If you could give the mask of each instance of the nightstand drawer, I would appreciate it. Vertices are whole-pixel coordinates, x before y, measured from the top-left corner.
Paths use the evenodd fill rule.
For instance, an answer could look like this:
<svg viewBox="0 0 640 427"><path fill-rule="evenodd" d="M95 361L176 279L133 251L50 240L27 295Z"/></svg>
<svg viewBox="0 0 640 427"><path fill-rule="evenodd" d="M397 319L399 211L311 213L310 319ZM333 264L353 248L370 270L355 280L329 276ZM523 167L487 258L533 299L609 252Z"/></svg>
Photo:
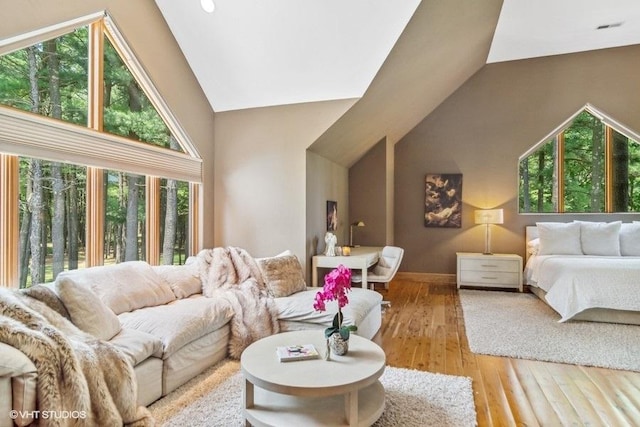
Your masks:
<svg viewBox="0 0 640 427"><path fill-rule="evenodd" d="M516 254L488 254L461 252L457 252L457 287L468 286L486 288L516 288L521 292L523 291L522 282L522 257Z"/></svg>
<svg viewBox="0 0 640 427"><path fill-rule="evenodd" d="M463 283L470 283L504 285L519 285L520 275L518 272L483 271L467 270L461 270L459 280Z"/></svg>
<svg viewBox="0 0 640 427"><path fill-rule="evenodd" d="M490 259L460 259L460 270L470 270L488 272L486 271L509 272L519 273L520 263L516 260L492 259L490 257L484 257Z"/></svg>

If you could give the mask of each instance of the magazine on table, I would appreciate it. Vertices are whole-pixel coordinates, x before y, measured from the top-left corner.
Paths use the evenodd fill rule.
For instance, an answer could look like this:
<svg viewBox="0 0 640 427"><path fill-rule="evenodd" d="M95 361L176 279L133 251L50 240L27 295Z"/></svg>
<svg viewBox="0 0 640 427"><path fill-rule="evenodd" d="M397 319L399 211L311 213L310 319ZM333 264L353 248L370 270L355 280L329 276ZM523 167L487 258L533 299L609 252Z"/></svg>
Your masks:
<svg viewBox="0 0 640 427"><path fill-rule="evenodd" d="M305 344L303 345L297 345L281 346L277 347L277 354L280 362L286 362L300 360L306 360L318 358L319 354L315 347L311 344Z"/></svg>

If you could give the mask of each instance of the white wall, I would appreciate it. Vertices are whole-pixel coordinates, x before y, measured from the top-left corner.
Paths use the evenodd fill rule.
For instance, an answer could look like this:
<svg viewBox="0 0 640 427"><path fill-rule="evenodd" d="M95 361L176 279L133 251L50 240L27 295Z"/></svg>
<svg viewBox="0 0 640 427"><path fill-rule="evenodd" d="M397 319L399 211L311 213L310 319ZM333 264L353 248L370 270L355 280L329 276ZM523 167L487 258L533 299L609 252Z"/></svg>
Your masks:
<svg viewBox="0 0 640 427"><path fill-rule="evenodd" d="M273 255L288 248L296 254L304 265L306 261L305 248L307 223L306 214L306 149L353 104L354 100L333 101L263 108L217 113L215 124L215 205L213 216L216 246L234 246L243 247L256 257Z"/></svg>
<svg viewBox="0 0 640 427"><path fill-rule="evenodd" d="M306 248L306 258L309 265L312 256L321 253L325 250L324 236L326 232L326 202L329 200L337 202L338 212L338 223L337 230L333 232L336 236L338 245L347 245L349 240L349 220L350 216L348 191L349 179L349 169L310 151L307 151L306 190L307 215Z"/></svg>

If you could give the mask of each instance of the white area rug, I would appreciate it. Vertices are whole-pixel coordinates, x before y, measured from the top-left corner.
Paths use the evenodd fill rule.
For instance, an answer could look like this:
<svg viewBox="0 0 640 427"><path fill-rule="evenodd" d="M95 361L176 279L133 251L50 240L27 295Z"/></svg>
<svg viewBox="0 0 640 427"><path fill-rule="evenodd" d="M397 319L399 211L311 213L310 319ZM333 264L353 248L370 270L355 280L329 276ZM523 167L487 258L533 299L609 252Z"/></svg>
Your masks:
<svg viewBox="0 0 640 427"><path fill-rule="evenodd" d="M384 413L374 426L453 426L460 427L476 425L476 415L470 378L438 374L397 368L387 367L381 379L386 392L386 403ZM242 414L242 376L239 370L239 361L225 360L196 377L178 389L149 407L158 425L186 427L223 426L244 426Z"/></svg>
<svg viewBox="0 0 640 427"><path fill-rule="evenodd" d="M559 323L560 317L557 313L534 295L493 291L461 290L459 294L463 310L466 333L471 351L475 353L609 368L627 370L640 371L640 326L574 321Z"/></svg>

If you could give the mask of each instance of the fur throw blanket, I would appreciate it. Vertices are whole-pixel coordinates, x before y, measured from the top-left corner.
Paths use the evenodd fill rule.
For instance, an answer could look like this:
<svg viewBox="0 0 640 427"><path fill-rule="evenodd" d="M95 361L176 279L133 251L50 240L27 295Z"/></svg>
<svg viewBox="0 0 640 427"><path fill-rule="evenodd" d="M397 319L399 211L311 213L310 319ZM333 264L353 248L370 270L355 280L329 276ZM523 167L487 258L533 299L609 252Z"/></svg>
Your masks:
<svg viewBox="0 0 640 427"><path fill-rule="evenodd" d="M77 417L67 418L53 415L35 420L38 426L153 426L154 422L146 408L137 406L137 385L133 368L120 351L109 343L99 340L77 328L65 317L66 311L54 292L46 287L37 286L26 292L0 288L0 341L21 351L33 362L37 370L37 398L39 411L73 412Z"/></svg>
<svg viewBox="0 0 640 427"><path fill-rule="evenodd" d="M256 340L279 332L278 311L273 298L269 295L264 283L258 266L254 258L243 249L232 247L218 248L201 250L191 262L197 262L203 289L203 295L212 298L224 298L229 301L234 311L234 315L231 321L231 337L229 345L229 355L233 358L239 359L242 352L246 347Z"/></svg>

